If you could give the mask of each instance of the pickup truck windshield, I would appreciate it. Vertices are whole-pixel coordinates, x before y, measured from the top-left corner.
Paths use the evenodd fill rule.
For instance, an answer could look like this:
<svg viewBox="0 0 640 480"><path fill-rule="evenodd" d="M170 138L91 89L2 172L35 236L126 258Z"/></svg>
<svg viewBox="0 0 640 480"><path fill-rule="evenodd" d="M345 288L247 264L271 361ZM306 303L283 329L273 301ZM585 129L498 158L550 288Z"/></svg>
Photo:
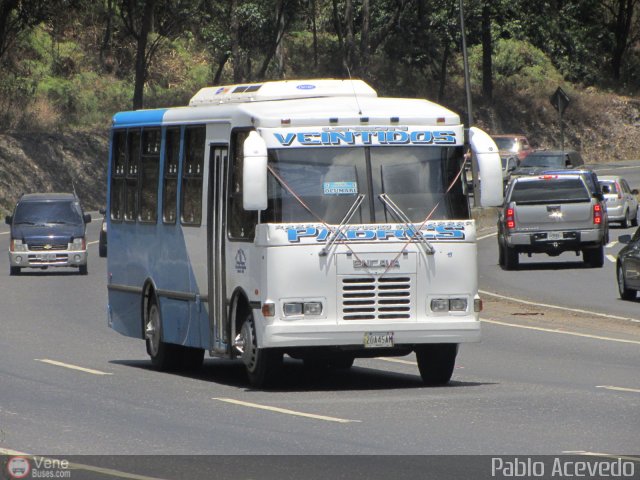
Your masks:
<svg viewBox="0 0 640 480"><path fill-rule="evenodd" d="M313 214L330 224L339 224L359 194L364 194L364 200L349 223L353 224L372 223L392 223L396 221L379 195L385 193L407 216L412 222L422 222L437 205L431 219L469 219L468 201L462 190L462 182L460 178L448 194L445 193L461 168L463 148L434 146L424 147L400 147L311 148L270 150L269 162L277 174L308 208ZM317 218L304 208L271 174L268 187L269 197L268 209L262 214L262 221L270 223L293 222L318 222Z"/></svg>
<svg viewBox="0 0 640 480"><path fill-rule="evenodd" d="M550 203L573 202L590 202L590 195L583 181L578 178L557 178L547 180L525 181L517 182L514 186L508 201L522 204L527 203Z"/></svg>
<svg viewBox="0 0 640 480"><path fill-rule="evenodd" d="M530 155L522 161L520 167L533 167L556 168L565 168L565 157L562 155L541 155L537 154L535 155Z"/></svg>

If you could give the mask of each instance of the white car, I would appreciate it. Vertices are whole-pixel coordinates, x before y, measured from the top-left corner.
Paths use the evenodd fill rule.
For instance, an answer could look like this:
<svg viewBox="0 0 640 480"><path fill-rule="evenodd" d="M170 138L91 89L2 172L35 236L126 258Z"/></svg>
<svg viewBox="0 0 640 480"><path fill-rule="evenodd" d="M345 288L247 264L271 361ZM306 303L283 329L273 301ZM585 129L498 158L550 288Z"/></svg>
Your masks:
<svg viewBox="0 0 640 480"><path fill-rule="evenodd" d="M598 178L604 194L607 213L610 222L620 222L622 227L625 228L638 225L637 214L638 216L638 201L636 197L639 194L637 189L631 189L625 179L619 176L599 176Z"/></svg>

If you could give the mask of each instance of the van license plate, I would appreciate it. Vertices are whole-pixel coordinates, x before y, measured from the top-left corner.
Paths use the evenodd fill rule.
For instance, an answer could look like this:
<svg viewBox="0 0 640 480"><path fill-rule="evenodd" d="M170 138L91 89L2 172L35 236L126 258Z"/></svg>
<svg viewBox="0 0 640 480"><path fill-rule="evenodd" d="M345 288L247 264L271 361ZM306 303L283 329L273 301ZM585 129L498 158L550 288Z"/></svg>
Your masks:
<svg viewBox="0 0 640 480"><path fill-rule="evenodd" d="M364 335L364 348L378 348L393 347L394 343L393 340L394 332L366 332Z"/></svg>
<svg viewBox="0 0 640 480"><path fill-rule="evenodd" d="M562 240L563 238L563 232L552 232L548 234L548 240Z"/></svg>
<svg viewBox="0 0 640 480"><path fill-rule="evenodd" d="M48 262L52 262L56 260L56 258L57 258L55 253L45 253L43 254L42 255L42 261Z"/></svg>

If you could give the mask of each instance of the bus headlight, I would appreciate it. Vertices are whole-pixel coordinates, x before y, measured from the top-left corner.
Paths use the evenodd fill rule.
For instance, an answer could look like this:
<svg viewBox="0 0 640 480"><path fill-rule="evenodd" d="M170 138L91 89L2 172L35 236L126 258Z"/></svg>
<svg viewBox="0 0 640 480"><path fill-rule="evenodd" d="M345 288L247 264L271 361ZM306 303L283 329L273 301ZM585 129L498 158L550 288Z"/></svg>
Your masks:
<svg viewBox="0 0 640 480"><path fill-rule="evenodd" d="M431 310L436 313L457 312L466 312L468 307L468 302L466 298L462 297L458 297L454 298L440 298L432 299L430 304Z"/></svg>
<svg viewBox="0 0 640 480"><path fill-rule="evenodd" d="M323 306L322 302L312 301L314 302L289 302L283 303L283 313L285 317L300 316L304 315L307 316L318 316L322 315L323 310Z"/></svg>

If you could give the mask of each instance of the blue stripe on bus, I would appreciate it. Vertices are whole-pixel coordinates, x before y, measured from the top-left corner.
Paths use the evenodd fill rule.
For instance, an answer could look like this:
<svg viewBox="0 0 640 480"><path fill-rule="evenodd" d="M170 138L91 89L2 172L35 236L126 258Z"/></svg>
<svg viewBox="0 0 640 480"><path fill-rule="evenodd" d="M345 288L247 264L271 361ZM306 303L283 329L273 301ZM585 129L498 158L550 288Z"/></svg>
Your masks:
<svg viewBox="0 0 640 480"><path fill-rule="evenodd" d="M112 123L112 127L123 127L149 125L161 125L164 115L168 109L163 109L144 110L134 111L129 111L116 113L113 118Z"/></svg>

